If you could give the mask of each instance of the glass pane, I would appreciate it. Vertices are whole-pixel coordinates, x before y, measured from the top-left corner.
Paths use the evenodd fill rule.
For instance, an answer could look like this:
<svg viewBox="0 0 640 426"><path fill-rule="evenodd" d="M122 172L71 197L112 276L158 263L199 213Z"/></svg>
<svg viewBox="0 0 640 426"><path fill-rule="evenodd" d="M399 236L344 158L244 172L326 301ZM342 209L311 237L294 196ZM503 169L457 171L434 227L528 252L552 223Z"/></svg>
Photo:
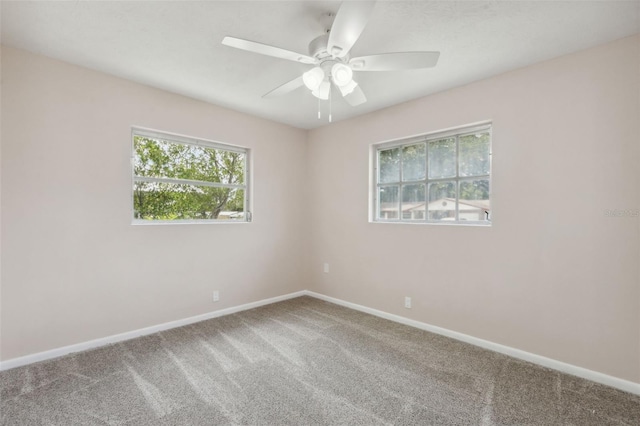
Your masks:
<svg viewBox="0 0 640 426"><path fill-rule="evenodd" d="M379 183L399 182L400 178L400 169L399 165L400 159L400 148L387 149L379 152Z"/></svg>
<svg viewBox="0 0 640 426"><path fill-rule="evenodd" d="M244 184L244 176L245 154L216 149L209 147L190 145L138 136L134 136L134 176L148 177L182 179L231 184Z"/></svg>
<svg viewBox="0 0 640 426"><path fill-rule="evenodd" d="M379 202L378 219L398 219L399 215L398 190L398 186L384 186L379 188L378 197Z"/></svg>
<svg viewBox="0 0 640 426"><path fill-rule="evenodd" d="M486 221L490 220L489 179L478 179L460 182L459 203L459 219L473 221Z"/></svg>
<svg viewBox="0 0 640 426"><path fill-rule="evenodd" d="M459 166L459 172L460 176L467 176L488 175L490 171L489 139L489 132L481 133L463 136L459 138L460 161Z"/></svg>
<svg viewBox="0 0 640 426"><path fill-rule="evenodd" d="M403 185L402 190L402 220L415 220L424 219L426 192L426 186L423 184L412 184L408 185Z"/></svg>
<svg viewBox="0 0 640 426"><path fill-rule="evenodd" d="M243 189L219 188L181 184L176 184L151 182L135 182L133 196L134 200L134 218L148 220L178 220L201 219L226 220L244 220L244 193Z"/></svg>
<svg viewBox="0 0 640 426"><path fill-rule="evenodd" d="M429 184L429 193L428 216L429 220L455 221L456 217L456 183L453 181L448 181L444 182L438 182Z"/></svg>
<svg viewBox="0 0 640 426"><path fill-rule="evenodd" d="M425 179L426 169L426 144L422 143L423 144L418 144L404 147L402 154L402 169L403 181L413 181Z"/></svg>
<svg viewBox="0 0 640 426"><path fill-rule="evenodd" d="M435 141L429 143L429 178L434 179L453 177L456 177L456 147L455 138L448 138Z"/></svg>

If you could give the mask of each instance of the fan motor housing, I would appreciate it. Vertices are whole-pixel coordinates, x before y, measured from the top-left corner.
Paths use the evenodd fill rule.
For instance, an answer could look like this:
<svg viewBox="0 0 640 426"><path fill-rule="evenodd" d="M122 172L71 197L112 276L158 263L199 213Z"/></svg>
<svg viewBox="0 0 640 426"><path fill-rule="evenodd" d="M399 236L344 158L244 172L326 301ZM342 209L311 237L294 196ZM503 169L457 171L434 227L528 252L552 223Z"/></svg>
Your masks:
<svg viewBox="0 0 640 426"><path fill-rule="evenodd" d="M327 33L316 38L309 43L309 55L316 58L320 60L330 57L329 53L327 51L328 40L329 36Z"/></svg>

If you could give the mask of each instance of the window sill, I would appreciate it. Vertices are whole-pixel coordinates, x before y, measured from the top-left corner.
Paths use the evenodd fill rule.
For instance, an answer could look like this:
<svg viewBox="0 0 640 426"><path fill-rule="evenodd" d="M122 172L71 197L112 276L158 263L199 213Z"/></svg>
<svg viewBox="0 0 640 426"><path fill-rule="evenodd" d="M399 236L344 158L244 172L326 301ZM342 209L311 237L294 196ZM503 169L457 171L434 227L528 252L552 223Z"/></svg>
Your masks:
<svg viewBox="0 0 640 426"><path fill-rule="evenodd" d="M420 225L449 226L476 227L488 228L492 227L492 222L476 222L472 221L458 222L435 222L413 221L394 221L374 220L370 220L369 223L376 224L384 224L407 225Z"/></svg>
<svg viewBox="0 0 640 426"><path fill-rule="evenodd" d="M174 220L170 221L152 220L136 220L134 219L131 223L131 225L138 226L152 226L175 225L208 225L231 224L247 224L252 223L248 221L226 220Z"/></svg>

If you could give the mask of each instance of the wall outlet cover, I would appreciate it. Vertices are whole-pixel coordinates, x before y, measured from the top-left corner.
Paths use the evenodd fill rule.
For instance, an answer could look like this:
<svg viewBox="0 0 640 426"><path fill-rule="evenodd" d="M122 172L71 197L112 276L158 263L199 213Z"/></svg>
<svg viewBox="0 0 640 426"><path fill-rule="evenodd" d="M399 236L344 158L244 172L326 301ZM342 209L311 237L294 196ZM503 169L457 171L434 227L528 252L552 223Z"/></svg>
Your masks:
<svg viewBox="0 0 640 426"><path fill-rule="evenodd" d="M411 302L411 297L405 297L405 308L411 308L412 300Z"/></svg>

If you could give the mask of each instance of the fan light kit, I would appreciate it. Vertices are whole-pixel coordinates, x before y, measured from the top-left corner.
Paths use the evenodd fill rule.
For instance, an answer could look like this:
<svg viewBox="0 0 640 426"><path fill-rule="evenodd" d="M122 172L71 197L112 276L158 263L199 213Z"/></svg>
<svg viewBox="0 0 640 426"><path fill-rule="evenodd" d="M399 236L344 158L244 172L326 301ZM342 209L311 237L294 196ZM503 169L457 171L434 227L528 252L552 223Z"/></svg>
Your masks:
<svg viewBox="0 0 640 426"><path fill-rule="evenodd" d="M337 86L342 87L347 85L353 81L353 72L351 68L341 63L337 63L332 66L331 74L333 81Z"/></svg>
<svg viewBox="0 0 640 426"><path fill-rule="evenodd" d="M303 80L304 84L309 90L313 91L317 90L325 78L325 74L321 67L315 67L308 71L303 74Z"/></svg>
<svg viewBox="0 0 640 426"><path fill-rule="evenodd" d="M397 52L350 58L349 52L360 36L370 17L375 5L375 1L344 1L337 12L332 26L328 33L315 38L309 45L309 56L261 43L227 36L223 39L222 44L239 49L314 66L298 77L265 94L263 97L268 98L283 95L304 86L319 100L329 100L329 121L331 121L331 89L334 85L348 104L357 106L367 101L362 89L354 79L354 72L383 71L397 71L430 68L436 65L439 57L439 52L420 51L416 52ZM319 105L318 117L321 118Z"/></svg>

